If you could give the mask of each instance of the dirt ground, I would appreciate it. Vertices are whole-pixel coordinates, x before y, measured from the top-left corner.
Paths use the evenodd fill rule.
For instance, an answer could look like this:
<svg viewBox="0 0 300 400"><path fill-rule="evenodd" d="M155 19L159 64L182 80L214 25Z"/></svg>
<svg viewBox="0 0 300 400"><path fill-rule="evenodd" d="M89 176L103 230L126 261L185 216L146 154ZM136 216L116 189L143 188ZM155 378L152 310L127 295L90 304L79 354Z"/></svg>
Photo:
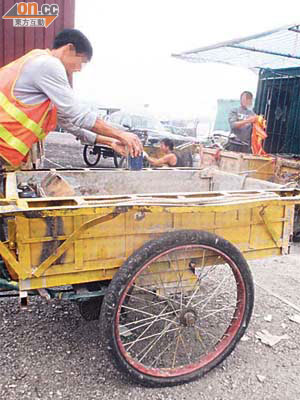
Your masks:
<svg viewBox="0 0 300 400"><path fill-rule="evenodd" d="M44 164L45 168L61 168L59 167L67 168L71 167L82 168L88 168L83 159L83 150L84 146L72 135L67 133L60 133L54 132L49 134L46 140L46 158ZM105 159L100 159L100 160L96 167L103 167L114 168L114 164L112 158Z"/></svg>
<svg viewBox="0 0 300 400"><path fill-rule="evenodd" d="M251 262L250 265L256 285L254 313L244 340L240 342L233 353L218 367L196 382L174 388L154 389L143 388L126 381L114 368L106 356L101 343L101 333L97 322L87 322L83 320L74 304L65 302L50 302L37 298L32 300L27 311L20 310L16 299L0 299L0 346L1 350L0 365L1 376L0 383L0 398L5 400L52 399L88 400L93 399L118 399L171 400L175 399L204 400L229 400L233 399L270 400L300 400L300 324L290 321L290 317L300 313L300 270L299 265L300 247L293 245L290 255ZM62 134L51 134L47 143L46 166L54 168L58 162L61 166L85 167L82 157L82 147L73 137ZM271 334L288 336L273 347L262 344L256 337L256 333L266 328ZM106 161L101 166L112 167L111 161Z"/></svg>

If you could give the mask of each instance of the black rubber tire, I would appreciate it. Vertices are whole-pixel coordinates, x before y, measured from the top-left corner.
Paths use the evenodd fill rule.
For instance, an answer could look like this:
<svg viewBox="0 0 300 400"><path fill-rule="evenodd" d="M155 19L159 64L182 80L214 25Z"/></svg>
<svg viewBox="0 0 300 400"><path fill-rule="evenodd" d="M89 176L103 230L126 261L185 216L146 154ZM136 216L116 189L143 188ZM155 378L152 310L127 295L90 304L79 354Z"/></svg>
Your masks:
<svg viewBox="0 0 300 400"><path fill-rule="evenodd" d="M80 315L87 321L93 321L98 319L100 314L101 306L103 301L103 297L99 297L91 299L84 301L82 301L78 302L78 307Z"/></svg>
<svg viewBox="0 0 300 400"><path fill-rule="evenodd" d="M156 387L171 386L186 383L199 378L222 362L233 350L245 332L249 323L253 309L254 299L254 286L252 276L247 262L242 254L234 245L222 238L214 234L207 232L195 230L183 230L164 234L157 239L148 242L139 249L131 256L125 262L115 275L111 282L101 308L100 323L101 333L105 347L109 353L116 366L121 372L125 373L128 378L144 386ZM181 245L202 245L210 246L224 253L236 266L241 276L245 289L245 309L238 330L230 344L224 350L221 354L206 365L189 374L165 378L151 376L139 371L130 364L128 362L121 353L117 343L115 331L115 320L118 307L121 298L128 285L137 272L148 262L163 252Z"/></svg>
<svg viewBox="0 0 300 400"><path fill-rule="evenodd" d="M113 158L115 167L118 168L120 168L120 163L123 157L118 157L116 153L114 153Z"/></svg>
<svg viewBox="0 0 300 400"><path fill-rule="evenodd" d="M91 321L98 320L100 315L100 312L104 296L100 296L102 297L96 297L85 300L77 301L79 312L83 318L87 321ZM110 282L111 281L103 281L99 282L94 282L86 283L85 286L86 287L88 291L92 292L100 290L104 286L108 286Z"/></svg>
<svg viewBox="0 0 300 400"><path fill-rule="evenodd" d="M83 156L84 162L85 162L87 166L91 167L95 167L98 163L101 157L101 154L99 153L97 154L96 161L92 162L88 159L88 154L92 146L86 145L85 144L83 151Z"/></svg>
<svg viewBox="0 0 300 400"><path fill-rule="evenodd" d="M119 159L118 164L118 168L126 168L126 158L127 157L123 156Z"/></svg>

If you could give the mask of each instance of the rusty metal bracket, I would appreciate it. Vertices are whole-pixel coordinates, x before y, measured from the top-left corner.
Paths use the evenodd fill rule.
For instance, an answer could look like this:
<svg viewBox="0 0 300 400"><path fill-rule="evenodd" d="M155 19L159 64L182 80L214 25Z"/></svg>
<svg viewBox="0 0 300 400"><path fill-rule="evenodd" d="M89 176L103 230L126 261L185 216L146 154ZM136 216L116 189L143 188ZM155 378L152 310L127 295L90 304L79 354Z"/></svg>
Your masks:
<svg viewBox="0 0 300 400"><path fill-rule="evenodd" d="M68 250L74 241L78 239L83 232L99 224L106 222L115 218L121 214L121 212L115 212L99 217L95 218L84 223L67 238L56 250L56 251L45 260L33 271L33 275L38 278L59 258Z"/></svg>
<svg viewBox="0 0 300 400"><path fill-rule="evenodd" d="M281 248L282 246L282 240L277 240L277 233L276 233L271 225L271 222L266 215L265 210L267 207L268 206L263 206L259 213L260 216L265 225L266 228L272 239L278 248Z"/></svg>

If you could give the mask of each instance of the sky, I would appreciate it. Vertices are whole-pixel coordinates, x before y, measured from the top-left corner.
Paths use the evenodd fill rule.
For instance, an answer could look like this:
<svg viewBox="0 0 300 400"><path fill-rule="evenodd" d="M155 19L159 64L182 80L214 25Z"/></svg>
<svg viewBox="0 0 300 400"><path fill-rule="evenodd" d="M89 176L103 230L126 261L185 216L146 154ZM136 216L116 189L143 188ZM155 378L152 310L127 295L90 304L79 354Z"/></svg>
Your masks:
<svg viewBox="0 0 300 400"><path fill-rule="evenodd" d="M75 27L83 32L91 40L94 50L94 55L91 62L74 78L74 87L82 100L96 104L135 110L139 109L148 103L151 112L160 116L167 115L176 118L213 118L216 111L217 98L238 99L242 90L249 90L255 93L257 82L257 75L250 70L219 64L194 64L173 58L171 54L265 31L288 24L300 22L300 7L299 0L287 0L279 4L269 0L237 1L233 0L110 0L76 0L75 17Z"/></svg>

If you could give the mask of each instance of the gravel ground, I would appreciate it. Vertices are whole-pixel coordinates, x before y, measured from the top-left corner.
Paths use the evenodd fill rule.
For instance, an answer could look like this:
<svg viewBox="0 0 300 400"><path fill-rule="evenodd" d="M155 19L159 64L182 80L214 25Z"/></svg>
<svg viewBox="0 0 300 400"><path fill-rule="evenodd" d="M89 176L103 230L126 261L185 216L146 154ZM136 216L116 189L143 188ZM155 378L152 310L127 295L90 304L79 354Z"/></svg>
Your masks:
<svg viewBox="0 0 300 400"><path fill-rule="evenodd" d="M107 358L101 343L101 334L97 322L87 322L82 319L75 304L64 302L50 302L37 298L32 299L27 310L20 310L16 299L0 299L0 346L1 350L0 367L1 374L0 387L0 399L10 400L23 399L68 399L72 400L107 399L132 399L157 400L161 399L218 400L242 399L265 400L300 400L300 360L300 325L289 320L290 315L300 314L295 308L300 309L300 276L299 261L300 247L293 246L291 255L281 257L275 257L250 263L256 285L255 309L246 337L247 341L241 341L232 354L217 368L198 381L173 388L155 389L148 389L127 382L114 368ZM82 156L82 147L73 138L63 134L50 134L47 146L47 166L55 167L53 161L65 166L84 167ZM273 347L268 347L256 339L255 334L265 328L272 334L280 335L287 334L289 338L282 341ZM267 315L272 315L271 323L264 320ZM113 166L108 159L102 166Z"/></svg>
<svg viewBox="0 0 300 400"><path fill-rule="evenodd" d="M83 150L84 146L78 141L77 141L73 135L67 133L63 133L53 132L48 135L46 142L46 159L44 163L45 168L57 168L61 167L66 168L72 167L75 168L88 168L83 159ZM108 159L101 159L96 167L98 168L103 167L114 168L113 158Z"/></svg>

